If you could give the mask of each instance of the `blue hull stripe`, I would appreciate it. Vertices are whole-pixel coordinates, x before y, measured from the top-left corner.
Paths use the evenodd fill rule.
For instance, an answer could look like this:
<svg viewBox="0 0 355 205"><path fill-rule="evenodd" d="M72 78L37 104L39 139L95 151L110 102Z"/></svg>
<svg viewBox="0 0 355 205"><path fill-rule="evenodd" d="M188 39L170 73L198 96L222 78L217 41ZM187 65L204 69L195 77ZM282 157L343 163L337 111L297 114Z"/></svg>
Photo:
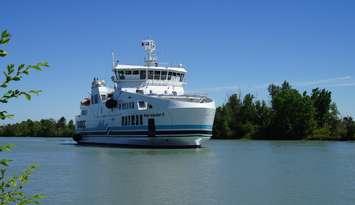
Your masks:
<svg viewBox="0 0 355 205"><path fill-rule="evenodd" d="M187 130L191 129L208 130L212 130L212 126L210 125L156 125L156 130L171 130L182 129ZM127 130L144 131L148 129L148 126L144 125L136 125L138 126L132 125L134 126L127 126L115 127L111 127L109 128L110 131L123 130ZM100 127L96 128L88 128L81 130L77 130L78 132L83 131L93 131L97 132L101 131L105 132L109 129L106 128Z"/></svg>
<svg viewBox="0 0 355 205"><path fill-rule="evenodd" d="M148 136L148 131L139 131L135 130L137 131L110 131L109 133L102 131L97 131L85 132L79 133L84 136L93 135L125 135L123 136L132 135L143 135ZM209 130L166 130L164 131L156 131L155 134L158 135L172 135L189 134L194 135L192 134L197 134L211 135L213 131Z"/></svg>

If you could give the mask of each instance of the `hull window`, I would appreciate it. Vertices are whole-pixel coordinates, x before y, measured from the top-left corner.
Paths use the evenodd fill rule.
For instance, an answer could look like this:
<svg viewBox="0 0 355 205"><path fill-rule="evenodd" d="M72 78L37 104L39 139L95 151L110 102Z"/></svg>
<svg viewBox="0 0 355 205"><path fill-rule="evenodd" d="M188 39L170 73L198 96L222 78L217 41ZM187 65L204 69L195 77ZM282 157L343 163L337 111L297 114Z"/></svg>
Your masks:
<svg viewBox="0 0 355 205"><path fill-rule="evenodd" d="M135 120L136 120L134 115L131 116L131 121L132 125L135 125Z"/></svg>
<svg viewBox="0 0 355 205"><path fill-rule="evenodd" d="M143 101L138 101L138 109L141 110L146 110L147 108L147 103Z"/></svg>
<svg viewBox="0 0 355 205"><path fill-rule="evenodd" d="M139 117L140 116L136 115L136 120L135 124L138 125L139 125Z"/></svg>
<svg viewBox="0 0 355 205"><path fill-rule="evenodd" d="M87 115L88 111L86 110L81 110L81 115Z"/></svg>

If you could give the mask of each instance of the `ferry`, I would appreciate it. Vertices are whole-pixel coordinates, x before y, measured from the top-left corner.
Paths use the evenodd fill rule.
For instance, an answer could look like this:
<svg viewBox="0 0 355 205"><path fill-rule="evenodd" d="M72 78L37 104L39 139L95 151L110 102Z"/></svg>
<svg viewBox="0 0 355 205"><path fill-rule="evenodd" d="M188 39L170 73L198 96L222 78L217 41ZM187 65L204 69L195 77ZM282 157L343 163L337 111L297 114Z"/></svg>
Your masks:
<svg viewBox="0 0 355 205"><path fill-rule="evenodd" d="M78 144L115 145L123 146L146 147L200 147L202 143L210 139L215 115L215 102L209 97L202 95L185 94L184 89L187 70L183 65L159 65L156 56L156 45L153 40L148 39L140 42L146 53L144 65L128 65L120 64L113 54L112 75L113 87L106 86L105 81L97 78L94 78L91 84L91 92L89 96L80 101L80 114L75 117L75 123L76 133L73 138Z"/></svg>

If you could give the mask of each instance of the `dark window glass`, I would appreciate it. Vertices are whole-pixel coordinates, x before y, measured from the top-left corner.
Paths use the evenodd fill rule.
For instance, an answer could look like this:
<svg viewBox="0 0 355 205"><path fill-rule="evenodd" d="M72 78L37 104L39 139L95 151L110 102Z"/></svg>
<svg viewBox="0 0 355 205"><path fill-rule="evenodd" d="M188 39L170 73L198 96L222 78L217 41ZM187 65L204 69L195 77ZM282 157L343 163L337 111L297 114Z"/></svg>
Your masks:
<svg viewBox="0 0 355 205"><path fill-rule="evenodd" d="M169 72L168 75L168 80L171 80L172 72Z"/></svg>
<svg viewBox="0 0 355 205"><path fill-rule="evenodd" d="M121 124L123 127L124 123L124 117L122 115L121 120Z"/></svg>
<svg viewBox="0 0 355 205"><path fill-rule="evenodd" d="M138 70L134 70L133 73L133 75L138 75L139 73L139 71Z"/></svg>
<svg viewBox="0 0 355 205"><path fill-rule="evenodd" d="M123 80L124 78L125 80L124 72L123 71L119 71L119 79Z"/></svg>
<svg viewBox="0 0 355 205"><path fill-rule="evenodd" d="M166 71L162 71L161 74L161 80L166 80L167 72Z"/></svg>
<svg viewBox="0 0 355 205"><path fill-rule="evenodd" d="M135 116L133 116L135 115L131 116L131 121L132 125L135 125Z"/></svg>
<svg viewBox="0 0 355 205"><path fill-rule="evenodd" d="M155 71L154 74L154 79L156 80L160 80L160 71Z"/></svg>
<svg viewBox="0 0 355 205"><path fill-rule="evenodd" d="M129 71L125 71L126 76L127 75L131 75L132 73L130 70Z"/></svg>
<svg viewBox="0 0 355 205"><path fill-rule="evenodd" d="M148 79L153 79L153 71L149 71L148 74Z"/></svg>
<svg viewBox="0 0 355 205"><path fill-rule="evenodd" d="M136 116L136 120L135 124L138 125L139 125L139 118L137 114Z"/></svg>
<svg viewBox="0 0 355 205"><path fill-rule="evenodd" d="M177 75L174 71L173 74L174 77Z"/></svg>
<svg viewBox="0 0 355 205"><path fill-rule="evenodd" d="M182 82L184 79L184 74L181 74L180 81Z"/></svg>
<svg viewBox="0 0 355 205"><path fill-rule="evenodd" d="M139 108L145 108L146 106L145 102L143 101L139 101L138 104Z"/></svg>
<svg viewBox="0 0 355 205"><path fill-rule="evenodd" d="M140 115L140 124L143 125L143 115Z"/></svg>
<svg viewBox="0 0 355 205"><path fill-rule="evenodd" d="M144 70L140 71L140 79L146 79L146 72L147 71Z"/></svg>

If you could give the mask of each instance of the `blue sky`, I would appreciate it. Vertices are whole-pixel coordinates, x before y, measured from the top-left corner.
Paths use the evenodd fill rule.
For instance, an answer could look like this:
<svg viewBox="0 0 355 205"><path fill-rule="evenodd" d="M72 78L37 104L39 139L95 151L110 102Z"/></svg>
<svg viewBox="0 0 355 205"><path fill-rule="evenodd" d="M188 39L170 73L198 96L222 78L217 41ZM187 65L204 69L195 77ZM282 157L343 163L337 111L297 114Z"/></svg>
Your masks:
<svg viewBox="0 0 355 205"><path fill-rule="evenodd" d="M90 1L71 1L67 0L55 1L33 1L13 0L1 3L0 28L9 30L12 34L12 41L6 48L10 55L0 62L2 69L6 63L34 63L45 59L52 66L44 72L35 72L29 78L16 84L17 87L28 89L42 89L43 93L29 102L19 99L4 108L17 115L11 122L27 119L56 118L62 116L72 118L79 113L79 102L89 91L92 78L97 76L110 82L111 70L111 51L116 50L121 63L134 64L143 64L144 53L140 46L140 41L147 37L155 39L158 44L158 56L160 62L181 63L189 68L187 90L193 92L206 93L220 104L233 92L251 92L261 99L269 100L267 96L266 85L287 80L301 90L309 90L316 86L332 90L334 99L343 115L355 115L355 1L347 0L309 0L287 1L283 0L217 1Z"/></svg>

